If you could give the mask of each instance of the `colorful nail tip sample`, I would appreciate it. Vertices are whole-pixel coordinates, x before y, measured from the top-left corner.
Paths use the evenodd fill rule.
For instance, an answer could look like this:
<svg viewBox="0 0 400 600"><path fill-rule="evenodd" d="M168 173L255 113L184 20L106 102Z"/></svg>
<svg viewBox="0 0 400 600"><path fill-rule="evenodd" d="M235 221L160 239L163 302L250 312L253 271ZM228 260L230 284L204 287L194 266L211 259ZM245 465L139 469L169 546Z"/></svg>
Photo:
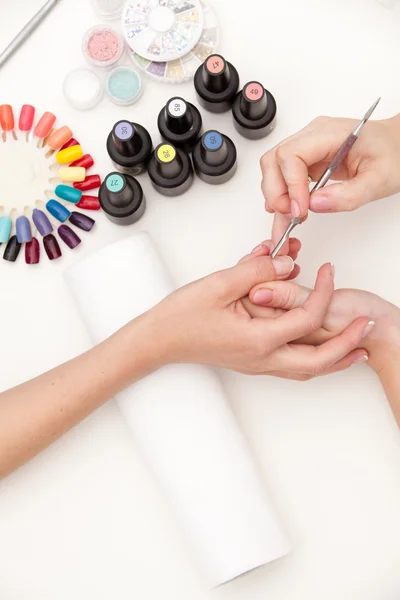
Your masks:
<svg viewBox="0 0 400 600"><path fill-rule="evenodd" d="M77 211L73 211L69 218L70 222L77 227L85 231L91 231L96 222L91 218Z"/></svg>
<svg viewBox="0 0 400 600"><path fill-rule="evenodd" d="M36 126L34 130L34 136L40 139L44 139L50 132L56 120L56 116L52 113L49 112L45 112L40 119Z"/></svg>
<svg viewBox="0 0 400 600"><path fill-rule="evenodd" d="M25 132L30 132L32 128L35 114L35 108L30 105L24 105L21 109L19 121L19 130Z"/></svg>
<svg viewBox="0 0 400 600"><path fill-rule="evenodd" d="M90 231L96 222L80 212L71 213L66 206L71 203L84 210L99 210L101 206L97 195L83 195L98 192L88 192L101 187L101 177L97 174L90 175L87 171L96 163L90 153L84 153L78 140L72 136L72 130L67 126L56 127L56 117L52 112L38 113L32 104L23 104L17 115L10 104L0 104L0 152L7 153L11 170L19 174L20 185L14 195L12 186L5 188L3 203L7 202L0 212L0 245L3 244L2 253L4 260L11 262L15 261L24 243L25 264L37 264L40 260L40 238L43 237L43 246L50 260L54 260L62 255L60 244L64 243L72 250L82 243L79 230ZM22 170L19 164L19 152L26 165ZM79 229L74 230L70 225L75 224Z"/></svg>
<svg viewBox="0 0 400 600"><path fill-rule="evenodd" d="M82 192L72 187L60 184L55 189L55 194L61 199L76 204L79 202L82 196Z"/></svg>
<svg viewBox="0 0 400 600"><path fill-rule="evenodd" d="M13 131L15 126L13 110L11 106L6 104L0 106L0 124L4 132Z"/></svg>
<svg viewBox="0 0 400 600"><path fill-rule="evenodd" d="M63 223L68 219L71 214L69 210L56 200L49 200L46 204L47 211L59 221Z"/></svg>
<svg viewBox="0 0 400 600"><path fill-rule="evenodd" d="M70 249L73 249L81 243L81 240L75 232L71 228L66 225L61 225L58 229L58 233L60 237Z"/></svg>
<svg viewBox="0 0 400 600"><path fill-rule="evenodd" d="M31 241L25 244L25 260L26 264L38 264L40 260L40 245L38 240L34 237Z"/></svg>
<svg viewBox="0 0 400 600"><path fill-rule="evenodd" d="M73 162L82 158L83 154L82 148L79 144L74 146L70 146L59 151L55 156L57 163L64 165Z"/></svg>
<svg viewBox="0 0 400 600"><path fill-rule="evenodd" d="M43 244L47 255L50 260L54 260L61 257L62 253L59 245L54 235L50 233L43 238Z"/></svg>
<svg viewBox="0 0 400 600"><path fill-rule="evenodd" d="M53 150L57 150L65 144L72 136L72 132L70 128L66 126L64 126L52 133L47 140L47 146Z"/></svg>
<svg viewBox="0 0 400 600"><path fill-rule="evenodd" d="M66 167L60 169L58 173L58 178L62 181L72 183L79 182L83 182L86 177L86 170L82 167Z"/></svg>
<svg viewBox="0 0 400 600"><path fill-rule="evenodd" d="M81 200L75 205L79 208L86 210L100 210L100 204L99 200L97 196L82 195Z"/></svg>
<svg viewBox="0 0 400 600"><path fill-rule="evenodd" d="M41 210L35 208L32 213L32 218L34 223L36 227L39 232L43 237L49 234L53 231L53 227L45 213Z"/></svg>
<svg viewBox="0 0 400 600"><path fill-rule="evenodd" d="M78 146L81 144L74 138L72 138L66 142L60 149L59 152L63 151L64 150L73 146Z"/></svg>
<svg viewBox="0 0 400 600"><path fill-rule="evenodd" d="M30 242L32 238L31 225L29 219L25 216L21 216L16 219L16 231L17 239L19 243L25 243Z"/></svg>
<svg viewBox="0 0 400 600"><path fill-rule="evenodd" d="M88 176L82 180L77 181L73 183L73 187L82 191L88 191L94 189L99 188L101 184L101 180L100 176L96 174L97 175L92 175Z"/></svg>
<svg viewBox="0 0 400 600"><path fill-rule="evenodd" d="M10 217L8 216L4 216L0 217L0 243L4 243L8 242L11 233L12 225L12 221Z"/></svg>
<svg viewBox="0 0 400 600"><path fill-rule="evenodd" d="M16 235L13 235L9 240L6 247L3 255L3 259L10 262L15 262L19 254L21 248L21 244L18 242L17 237Z"/></svg>
<svg viewBox="0 0 400 600"><path fill-rule="evenodd" d="M93 157L89 154L86 154L79 159L72 162L71 161L70 167L82 167L86 169L88 169L94 165L94 161Z"/></svg>

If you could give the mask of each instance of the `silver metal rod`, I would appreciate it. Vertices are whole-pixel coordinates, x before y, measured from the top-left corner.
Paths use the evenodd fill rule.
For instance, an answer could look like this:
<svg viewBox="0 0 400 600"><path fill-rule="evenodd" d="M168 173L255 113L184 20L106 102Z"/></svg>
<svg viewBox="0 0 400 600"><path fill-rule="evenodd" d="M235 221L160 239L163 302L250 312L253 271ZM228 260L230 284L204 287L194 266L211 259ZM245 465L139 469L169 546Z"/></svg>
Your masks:
<svg viewBox="0 0 400 600"><path fill-rule="evenodd" d="M0 55L0 67L4 64L19 47L32 33L52 9L61 0L48 0L43 6L32 18L11 42Z"/></svg>

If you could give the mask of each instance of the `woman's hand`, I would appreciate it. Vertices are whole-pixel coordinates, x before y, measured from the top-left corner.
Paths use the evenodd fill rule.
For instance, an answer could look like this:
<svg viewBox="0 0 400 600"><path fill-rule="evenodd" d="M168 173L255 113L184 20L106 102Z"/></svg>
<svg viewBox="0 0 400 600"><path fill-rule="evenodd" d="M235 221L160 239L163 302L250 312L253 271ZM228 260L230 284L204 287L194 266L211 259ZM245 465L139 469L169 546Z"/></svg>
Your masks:
<svg viewBox="0 0 400 600"><path fill-rule="evenodd" d="M293 261L288 257L279 257L273 261L266 255L267 249L263 247L256 250L237 266L211 275L176 291L147 313L146 318L150 320L150 329L158 332L158 338L165 362L188 362L208 364L250 374L273 374L283 371L295 374L318 374L342 369L359 360L363 360L367 351L363 349L353 350L361 345L361 341L369 320L369 316L356 319L342 333L317 347L290 343L321 328L334 291L332 266L328 263L320 269L315 287L302 307L286 312L275 319L253 318L245 304L249 292L253 287L287 277L293 269ZM293 255L297 254L299 246L292 243Z"/></svg>
<svg viewBox="0 0 400 600"><path fill-rule="evenodd" d="M261 157L262 181L262 188L266 203L266 210L272 213L276 213L273 230L273 243L277 243L284 231L290 218L299 216L306 217L309 209L315 212L334 212L354 210L366 203L397 193L400 189L400 115L391 119L368 122L342 165L338 168L333 177L342 182L324 187L310 197L308 175L314 181L318 180L346 138L360 121L350 119L319 117L313 121L301 131L290 137Z"/></svg>
<svg viewBox="0 0 400 600"><path fill-rule="evenodd" d="M334 291L332 299L321 328L298 340L300 344L308 344L317 345L323 343L337 335L357 317L368 316L371 320L366 329L367 336L362 340L362 347L367 350L369 356L368 365L378 374L397 421L400 427L400 308L369 292L349 289ZM303 306L310 296L311 290L290 282L270 282L269 284L255 286L249 294L252 304L247 307L249 312L255 317L276 318L286 311ZM284 376L291 377L290 372Z"/></svg>

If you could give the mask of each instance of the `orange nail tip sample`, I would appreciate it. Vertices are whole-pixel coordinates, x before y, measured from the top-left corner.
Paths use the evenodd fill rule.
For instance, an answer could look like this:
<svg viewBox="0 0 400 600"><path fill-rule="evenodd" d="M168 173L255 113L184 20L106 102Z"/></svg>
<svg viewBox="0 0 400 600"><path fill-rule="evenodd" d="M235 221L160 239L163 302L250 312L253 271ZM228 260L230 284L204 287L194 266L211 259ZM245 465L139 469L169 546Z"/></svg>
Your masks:
<svg viewBox="0 0 400 600"><path fill-rule="evenodd" d="M80 145L75 145L77 146L72 146L58 152L55 157L58 164L66 164L71 163L78 160L82 158L83 154L82 149Z"/></svg>
<svg viewBox="0 0 400 600"><path fill-rule="evenodd" d="M70 128L66 126L63 126L50 136L47 141L47 145L53 150L56 150L65 144L72 136L72 132Z"/></svg>
<svg viewBox="0 0 400 600"><path fill-rule="evenodd" d="M0 123L3 131L13 131L15 125L14 120L14 116L13 111L11 105L5 104L0 106Z"/></svg>
<svg viewBox="0 0 400 600"><path fill-rule="evenodd" d="M34 136L38 138L43 139L49 134L56 120L56 116L49 112L45 112L40 119L36 126L34 130Z"/></svg>

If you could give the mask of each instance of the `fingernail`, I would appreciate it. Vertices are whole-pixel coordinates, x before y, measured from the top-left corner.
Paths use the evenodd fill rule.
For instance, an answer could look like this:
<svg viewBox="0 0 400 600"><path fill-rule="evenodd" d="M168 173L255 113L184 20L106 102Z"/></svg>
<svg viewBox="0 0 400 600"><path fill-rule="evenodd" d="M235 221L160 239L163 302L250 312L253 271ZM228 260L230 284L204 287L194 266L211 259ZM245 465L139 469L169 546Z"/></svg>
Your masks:
<svg viewBox="0 0 400 600"><path fill-rule="evenodd" d="M263 246L263 244L260 244L256 246L251 252L252 253L254 253L261 249Z"/></svg>
<svg viewBox="0 0 400 600"><path fill-rule="evenodd" d="M255 292L255 293L253 297L253 301L255 304L262 305L268 305L272 300L273 295L273 291L269 289L260 289Z"/></svg>
<svg viewBox="0 0 400 600"><path fill-rule="evenodd" d="M294 268L294 261L288 256L281 256L273 259L272 262L274 266L276 274L277 275L281 276L290 274Z"/></svg>
<svg viewBox="0 0 400 600"><path fill-rule="evenodd" d="M265 200L265 210L268 211L269 209L269 205L267 200Z"/></svg>
<svg viewBox="0 0 400 600"><path fill-rule="evenodd" d="M335 266L332 262L330 263L331 269L331 274L333 280L335 276Z"/></svg>
<svg viewBox="0 0 400 600"><path fill-rule="evenodd" d="M291 211L292 217L296 218L300 216L300 208L298 202L295 200L291 200Z"/></svg>
<svg viewBox="0 0 400 600"><path fill-rule="evenodd" d="M310 206L311 210L318 212L327 212L331 211L333 207L331 199L327 197L323 196L315 195L311 195L310 202Z"/></svg>
<svg viewBox="0 0 400 600"><path fill-rule="evenodd" d="M375 323L374 321L370 321L366 326L363 333L362 338L364 338L370 333L372 329L375 325Z"/></svg>
<svg viewBox="0 0 400 600"><path fill-rule="evenodd" d="M368 361L368 355L364 355L359 357L355 360L354 360L353 364L364 363L367 361Z"/></svg>

